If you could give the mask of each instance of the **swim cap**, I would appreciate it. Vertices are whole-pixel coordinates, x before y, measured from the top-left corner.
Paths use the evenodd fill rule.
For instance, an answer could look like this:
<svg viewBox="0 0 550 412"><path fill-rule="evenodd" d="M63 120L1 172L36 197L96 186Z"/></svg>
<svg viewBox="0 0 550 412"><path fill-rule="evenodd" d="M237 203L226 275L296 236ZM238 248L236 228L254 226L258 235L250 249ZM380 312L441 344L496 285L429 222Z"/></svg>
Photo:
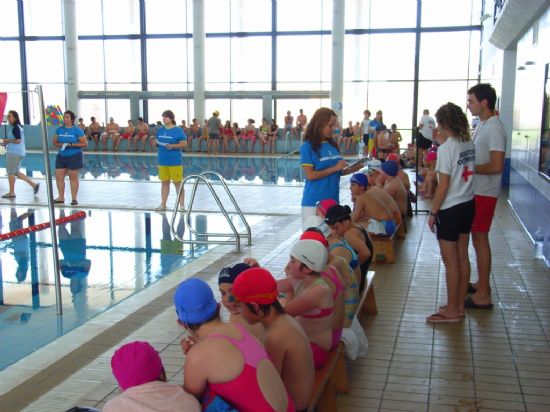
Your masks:
<svg viewBox="0 0 550 412"><path fill-rule="evenodd" d="M319 229L323 234L326 237L330 235L330 229L327 225L322 217L318 216L309 216L305 221L303 225L306 229L309 228L313 227Z"/></svg>
<svg viewBox="0 0 550 412"><path fill-rule="evenodd" d="M208 284L202 280L197 278L191 278L181 283L176 290L174 297L174 302L177 314L180 321L189 324L200 324L212 318L216 312L218 305L215 299L212 291Z"/></svg>
<svg viewBox="0 0 550 412"><path fill-rule="evenodd" d="M396 176L398 172L398 166L396 162L392 161L387 161L383 163L381 167L385 174L389 176Z"/></svg>
<svg viewBox="0 0 550 412"><path fill-rule="evenodd" d="M350 179L350 183L354 183L358 184L358 185L366 188L368 185L368 176L363 173L354 173Z"/></svg>
<svg viewBox="0 0 550 412"><path fill-rule="evenodd" d="M290 255L301 262L312 270L319 273L324 271L327 265L328 255L327 249L319 242L315 240L300 240L291 247Z"/></svg>
<svg viewBox="0 0 550 412"><path fill-rule="evenodd" d="M162 361L158 353L148 342L136 341L124 345L115 351L111 359L111 365L112 371L119 385L123 390L157 380L160 376L163 369Z"/></svg>
<svg viewBox="0 0 550 412"><path fill-rule="evenodd" d="M276 301L278 296L277 284L271 273L265 269L255 267L244 271L238 276L232 288L232 293L237 299L239 301L247 303L254 302L260 304L270 304Z"/></svg>
<svg viewBox="0 0 550 412"><path fill-rule="evenodd" d="M329 244L327 240L323 234L314 230L307 230L303 232L304 233L300 236L300 240L312 240L320 242L324 246L328 248Z"/></svg>
<svg viewBox="0 0 550 412"><path fill-rule="evenodd" d="M325 200L318 201L316 205L317 208L324 216L330 207L338 204L335 200L331 199L323 199Z"/></svg>
<svg viewBox="0 0 550 412"><path fill-rule="evenodd" d="M248 264L242 263L238 263L231 266L226 267L221 270L218 277L218 284L226 283L233 284L238 275L244 271L251 268Z"/></svg>

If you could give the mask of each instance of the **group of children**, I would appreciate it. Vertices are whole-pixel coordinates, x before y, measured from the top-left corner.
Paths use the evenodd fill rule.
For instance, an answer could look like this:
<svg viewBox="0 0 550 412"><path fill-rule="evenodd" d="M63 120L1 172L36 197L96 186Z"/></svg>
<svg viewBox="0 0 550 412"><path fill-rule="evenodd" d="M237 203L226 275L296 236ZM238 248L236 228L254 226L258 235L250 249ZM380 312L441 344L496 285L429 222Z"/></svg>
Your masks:
<svg viewBox="0 0 550 412"><path fill-rule="evenodd" d="M177 322L187 333L180 342L185 358L183 387L168 384L158 354L146 342L133 342L118 349L112 357L112 369L123 393L106 403L104 411L138 410L158 404L170 406L169 410L245 411L301 411L307 409L313 386L315 370L324 365L331 350L335 349L341 341L361 340L351 328L372 254L372 245L365 230L351 223L350 207L335 204L328 200L318 207L318 215L311 218L312 226L305 230L298 241L291 247L289 260L284 270L287 277L277 280L253 258L223 269L218 277L221 304L217 302L211 289L206 282L197 278L188 279L179 285L174 296ZM222 305L227 309L230 318L224 321L220 312Z"/></svg>

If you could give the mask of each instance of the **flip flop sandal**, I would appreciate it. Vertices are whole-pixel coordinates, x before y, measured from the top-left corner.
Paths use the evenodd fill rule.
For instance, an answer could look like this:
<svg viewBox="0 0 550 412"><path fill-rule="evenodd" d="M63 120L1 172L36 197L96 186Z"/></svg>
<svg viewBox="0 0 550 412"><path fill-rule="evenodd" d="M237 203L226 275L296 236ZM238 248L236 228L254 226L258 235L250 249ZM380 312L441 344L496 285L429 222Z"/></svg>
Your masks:
<svg viewBox="0 0 550 412"><path fill-rule="evenodd" d="M426 322L429 323L457 323L461 321L460 317L455 318L451 318L447 317L447 315L442 312L438 312L431 315L426 318Z"/></svg>
<svg viewBox="0 0 550 412"><path fill-rule="evenodd" d="M54 199L53 203L56 204L63 204L65 202L64 199L62 199L56 198L58 199Z"/></svg>
<svg viewBox="0 0 550 412"><path fill-rule="evenodd" d="M492 303L486 304L479 304L475 303L471 297L468 297L465 301L465 305L464 303L465 308L472 309L484 309L488 310L493 309L494 305Z"/></svg>
<svg viewBox="0 0 550 412"><path fill-rule="evenodd" d="M16 197L16 196L14 193L13 195L8 193L5 194L0 197L7 199L12 199Z"/></svg>

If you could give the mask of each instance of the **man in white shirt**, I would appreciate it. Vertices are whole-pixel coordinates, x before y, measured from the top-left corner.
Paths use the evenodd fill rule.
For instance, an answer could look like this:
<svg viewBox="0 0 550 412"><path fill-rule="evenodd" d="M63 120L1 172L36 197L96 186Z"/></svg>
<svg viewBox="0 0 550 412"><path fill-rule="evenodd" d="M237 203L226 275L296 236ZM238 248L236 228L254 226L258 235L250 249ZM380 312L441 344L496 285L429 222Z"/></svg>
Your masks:
<svg viewBox="0 0 550 412"><path fill-rule="evenodd" d="M417 136L418 156L419 165L423 164L425 151L431 147L433 143L433 134L435 127L435 122L434 118L429 115L429 109L424 109L418 128L419 128L419 132Z"/></svg>
<svg viewBox="0 0 550 412"><path fill-rule="evenodd" d="M468 108L473 116L479 116L480 124L476 127L473 137L476 152L475 157L475 177L474 182L475 204L475 215L472 227L472 239L476 253L478 276L478 283L470 286L469 291L475 293L466 299L465 308L491 309L493 305L491 301L489 280L492 256L488 236L501 186L501 180L505 157L507 135L505 128L495 112L496 94L495 89L489 84L478 84L468 90Z"/></svg>

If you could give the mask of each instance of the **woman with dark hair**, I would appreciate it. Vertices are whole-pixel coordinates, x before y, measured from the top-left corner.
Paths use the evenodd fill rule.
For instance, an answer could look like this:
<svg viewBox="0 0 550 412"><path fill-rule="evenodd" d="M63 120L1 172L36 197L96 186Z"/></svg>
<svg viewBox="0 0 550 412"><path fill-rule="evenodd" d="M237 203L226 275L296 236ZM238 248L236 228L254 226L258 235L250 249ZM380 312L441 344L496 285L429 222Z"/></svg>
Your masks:
<svg viewBox="0 0 550 412"><path fill-rule="evenodd" d="M155 209L158 211L165 211L167 207L167 201L170 190L170 182L172 181L177 192L180 188L183 177L183 163L181 151L187 147L187 142L186 137L182 129L177 127L174 114L171 110L167 110L162 113L162 117L164 126L159 129L156 136L155 141L158 148L159 179L161 180L161 204ZM183 209L184 205L184 195L183 191L179 201L180 208Z"/></svg>
<svg viewBox="0 0 550 412"><path fill-rule="evenodd" d="M332 199L339 203L339 185L340 177L354 172L362 168L359 163L349 166L342 157L338 145L332 138L333 129L337 122L337 114L329 108L319 108L314 114L307 126L304 136L304 142L300 149L300 160L306 180L302 200L302 222L306 221L308 217L316 215L316 203L325 199Z"/></svg>
<svg viewBox="0 0 550 412"><path fill-rule="evenodd" d="M334 205L329 208L325 216L325 222L330 228L332 233L337 237L347 242L353 249L356 253L359 264L361 276L359 284L359 293L361 294L365 286L365 281L373 256L373 244L367 231L363 226L357 225L352 221L351 212L351 208L347 205Z"/></svg>
<svg viewBox="0 0 550 412"><path fill-rule="evenodd" d="M8 175L9 187L8 193L4 194L2 198L12 199L16 197L14 189L16 178L18 178L29 184L33 189L33 193L36 195L39 189L39 183L34 182L24 174L19 171L20 164L26 153L25 148L25 144L24 131L18 114L15 110L10 110L7 117L8 121L12 128L10 133L6 139L1 139L1 144L6 146L6 151L7 155L6 160L6 170Z"/></svg>
<svg viewBox="0 0 550 412"><path fill-rule="evenodd" d="M77 196L79 187L78 172L83 166L83 148L87 148L87 140L82 130L74 124L75 120L75 115L72 111L68 110L64 112L63 120L64 125L58 128L53 137L53 146L59 149L56 159L55 166L55 172L56 184L58 191L58 196L53 203L64 203L65 183L64 179L68 174L69 178L71 195L72 198L71 205L78 205Z"/></svg>
<svg viewBox="0 0 550 412"><path fill-rule="evenodd" d="M462 109L453 103L447 103L439 108L436 115L438 133L437 139L440 144L438 151L436 169L438 182L429 216L428 224L431 230L436 233L446 271L447 295L447 304L440 307L438 311L425 319L430 323L442 323L459 322L464 315L464 303L467 291L470 269L470 264L468 254L468 242L474 216L474 189L473 185L475 153L474 145L470 137L468 121Z"/></svg>

